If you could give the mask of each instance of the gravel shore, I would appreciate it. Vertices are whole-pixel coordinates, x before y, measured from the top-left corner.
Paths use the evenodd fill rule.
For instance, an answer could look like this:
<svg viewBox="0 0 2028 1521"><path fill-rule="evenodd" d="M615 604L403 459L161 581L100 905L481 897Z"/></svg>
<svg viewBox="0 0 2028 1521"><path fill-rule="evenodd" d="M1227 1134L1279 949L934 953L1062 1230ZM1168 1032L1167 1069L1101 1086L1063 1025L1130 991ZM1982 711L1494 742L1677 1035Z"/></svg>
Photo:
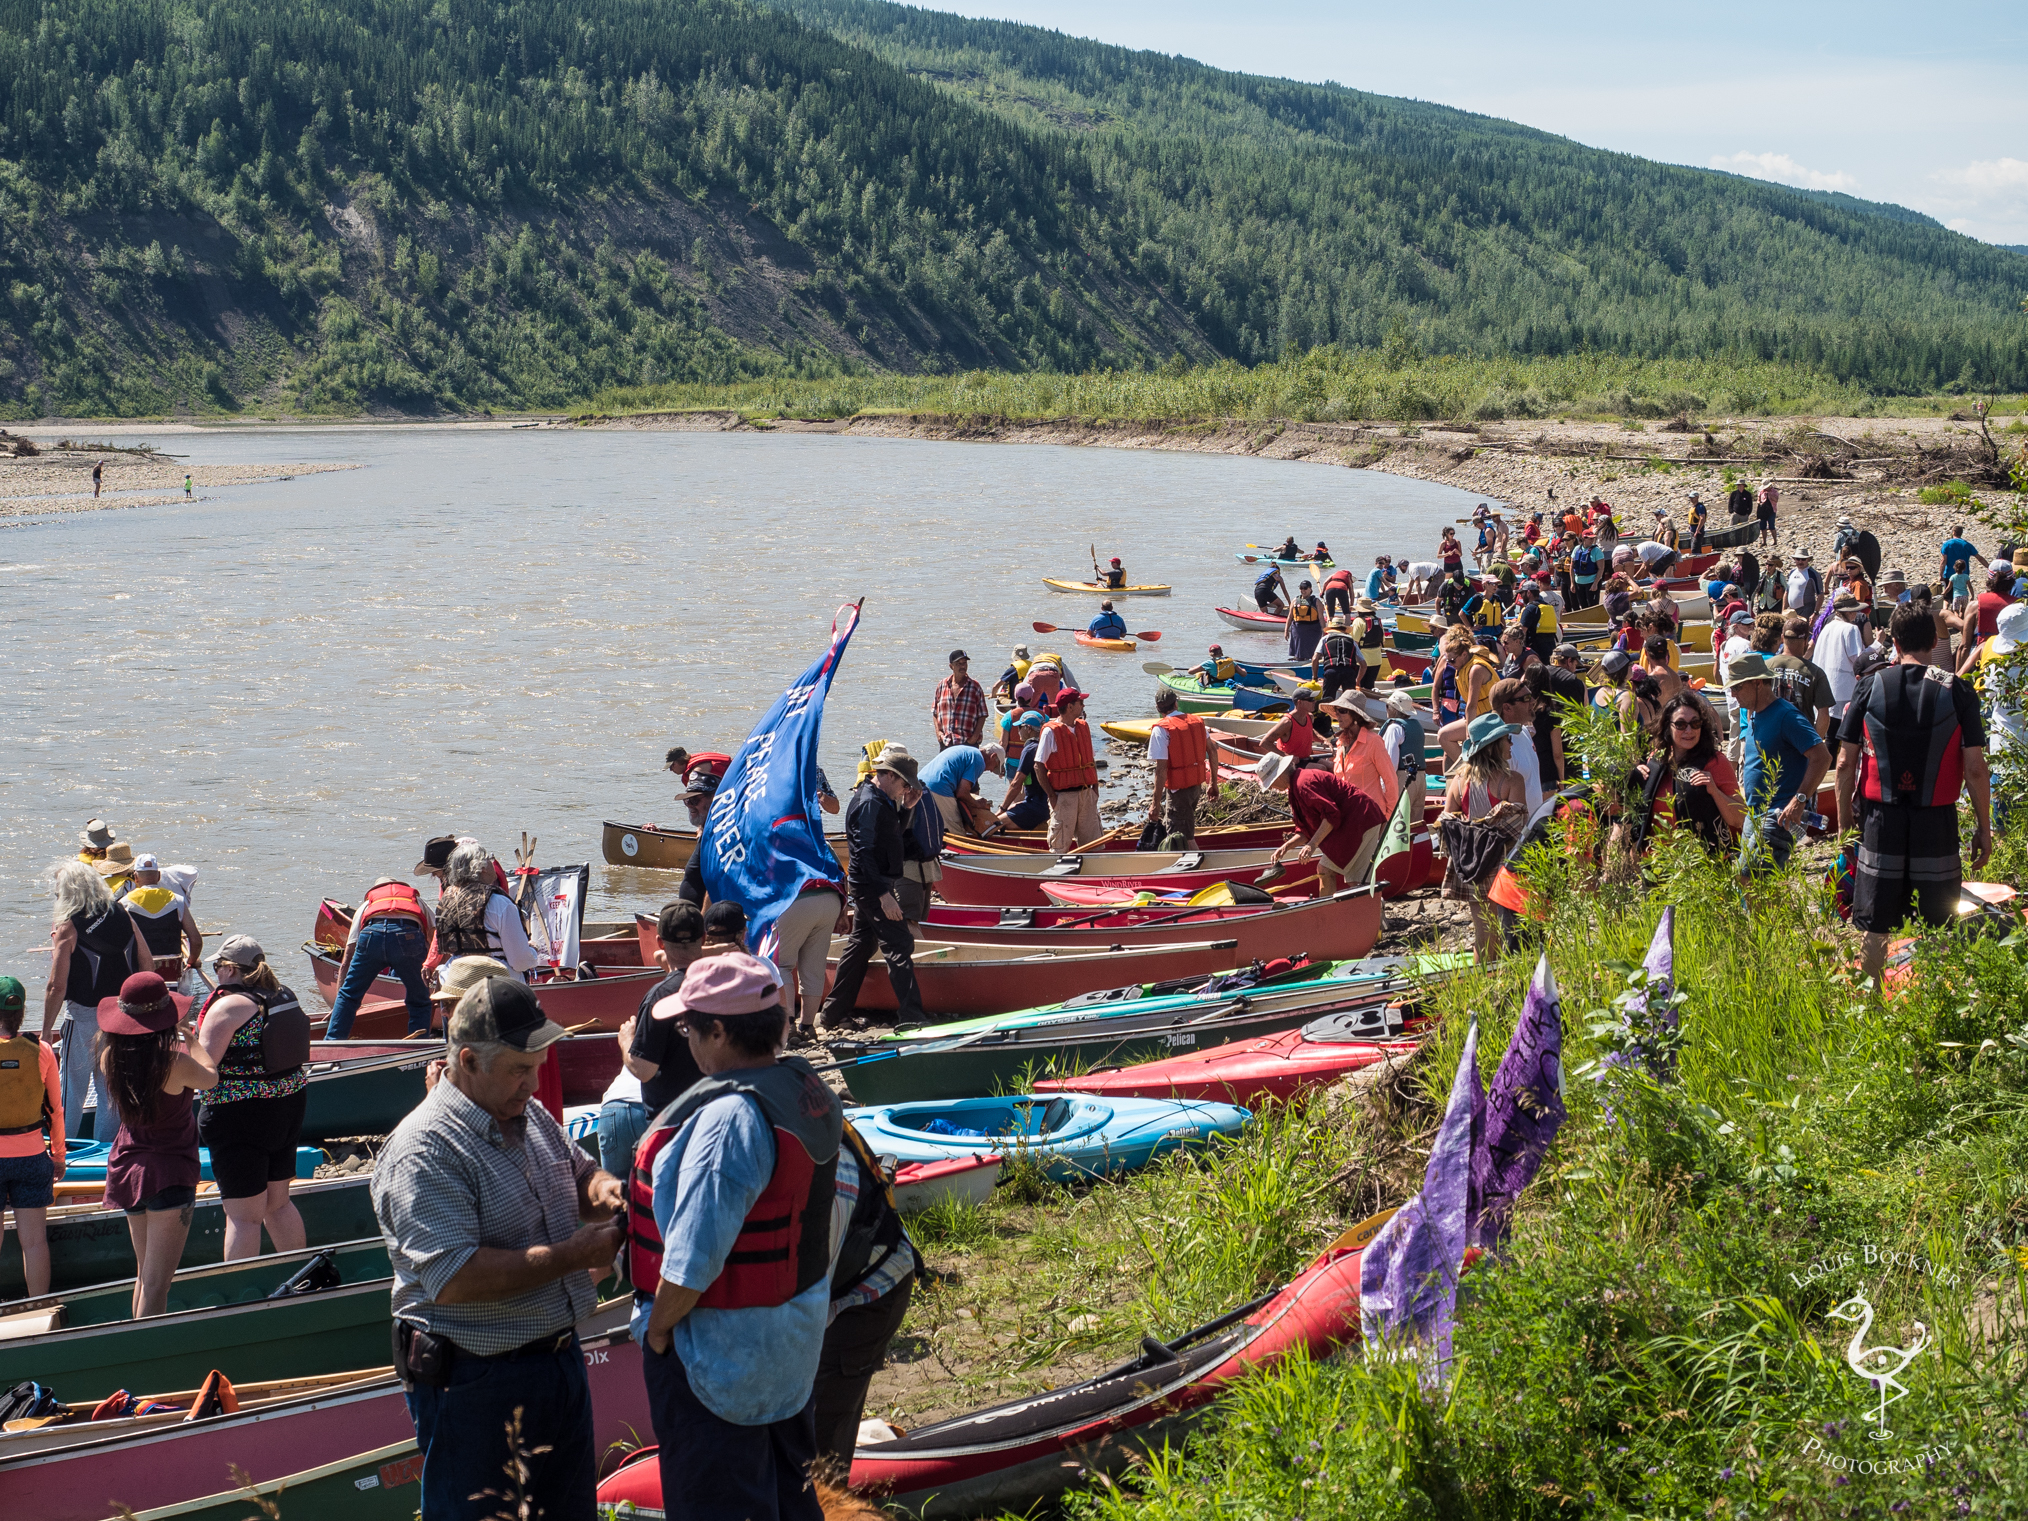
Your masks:
<svg viewBox="0 0 2028 1521"><path fill-rule="evenodd" d="M193 495L214 488L288 479L294 476L358 468L350 463L310 462L269 465L200 465L139 453L103 453L45 447L32 457L0 453L0 518L18 518L163 505L186 499L183 489L186 472L190 476ZM94 498L90 471L103 460L103 492Z"/></svg>

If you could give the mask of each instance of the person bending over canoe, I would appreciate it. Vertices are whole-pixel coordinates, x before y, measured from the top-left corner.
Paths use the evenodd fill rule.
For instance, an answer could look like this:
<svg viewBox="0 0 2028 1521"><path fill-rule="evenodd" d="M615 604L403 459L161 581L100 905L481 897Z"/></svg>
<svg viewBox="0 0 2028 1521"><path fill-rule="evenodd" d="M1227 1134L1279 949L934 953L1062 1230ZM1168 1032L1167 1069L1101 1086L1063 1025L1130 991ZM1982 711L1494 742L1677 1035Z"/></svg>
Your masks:
<svg viewBox="0 0 2028 1521"><path fill-rule="evenodd" d="M1101 603L1101 611L1088 625L1087 633L1091 638L1124 639L1128 631L1124 619L1114 610L1112 601L1107 600Z"/></svg>
<svg viewBox="0 0 2028 1521"><path fill-rule="evenodd" d="M1296 830L1273 854L1271 862L1278 864L1292 854L1296 861L1317 858L1319 896L1333 895L1344 881L1363 881L1389 820L1373 799L1327 769L1298 767L1294 759L1281 753L1264 756L1256 768L1256 781L1262 792L1286 792Z"/></svg>
<svg viewBox="0 0 2028 1521"><path fill-rule="evenodd" d="M1004 770L1004 751L997 745L989 744L983 747L951 746L919 766L919 782L933 800L947 830L982 835L994 827L993 813L980 794L980 783L987 773L1000 777Z"/></svg>
<svg viewBox="0 0 2028 1521"><path fill-rule="evenodd" d="M1101 575L1101 584L1108 589L1119 590L1124 589L1127 584L1126 575L1120 557L1116 556L1110 558L1108 567Z"/></svg>
<svg viewBox="0 0 2028 1521"><path fill-rule="evenodd" d="M1287 587L1279 567L1271 565L1255 580L1253 591L1257 609L1261 612L1282 615L1287 613Z"/></svg>

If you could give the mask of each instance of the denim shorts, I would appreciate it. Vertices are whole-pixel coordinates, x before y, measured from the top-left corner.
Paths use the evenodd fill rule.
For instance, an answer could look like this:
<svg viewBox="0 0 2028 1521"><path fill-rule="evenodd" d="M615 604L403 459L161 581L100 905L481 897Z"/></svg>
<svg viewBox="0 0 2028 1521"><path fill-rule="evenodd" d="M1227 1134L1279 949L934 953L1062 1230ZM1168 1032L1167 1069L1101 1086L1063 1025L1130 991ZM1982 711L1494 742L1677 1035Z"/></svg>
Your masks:
<svg viewBox="0 0 2028 1521"><path fill-rule="evenodd" d="M54 1200L54 1164L51 1156L45 1151L35 1156L0 1157L0 1205L10 1208L48 1208Z"/></svg>

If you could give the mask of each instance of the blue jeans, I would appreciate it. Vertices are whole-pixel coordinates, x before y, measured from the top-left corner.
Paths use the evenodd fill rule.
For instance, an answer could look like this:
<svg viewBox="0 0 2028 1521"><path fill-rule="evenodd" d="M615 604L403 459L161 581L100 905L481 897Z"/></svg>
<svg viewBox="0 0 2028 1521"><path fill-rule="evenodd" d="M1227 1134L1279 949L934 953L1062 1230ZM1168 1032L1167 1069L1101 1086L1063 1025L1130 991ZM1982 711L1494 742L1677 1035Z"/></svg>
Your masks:
<svg viewBox="0 0 2028 1521"><path fill-rule="evenodd" d="M389 970L403 983L410 1035L429 1033L432 1017L431 997L422 977L422 965L428 949L428 936L423 927L408 920L383 917L369 920L360 928L327 1025L327 1039L348 1039L354 1019L375 978Z"/></svg>
<svg viewBox="0 0 2028 1521"><path fill-rule="evenodd" d="M630 1175L635 1148L654 1115L645 1103L616 1099L604 1102L598 1114L597 1133L599 1164L606 1172L623 1181Z"/></svg>
<svg viewBox="0 0 2028 1521"><path fill-rule="evenodd" d="M1738 864L1743 875L1785 867L1793 850L1795 836L1777 822L1773 813L1751 817L1742 838Z"/></svg>
<svg viewBox="0 0 2028 1521"><path fill-rule="evenodd" d="M817 1452L813 1398L795 1416L763 1426L742 1426L725 1421L701 1402L692 1390L682 1363L673 1350L660 1354L643 1345L642 1358L652 1424L659 1447L658 1458L665 1509L670 1521L822 1521L823 1511L808 1475Z"/></svg>
<svg viewBox="0 0 2028 1521"><path fill-rule="evenodd" d="M454 1358L449 1387L438 1389L419 1385L405 1396L424 1458L421 1510L430 1521L485 1521L507 1509L500 1496L511 1489L507 1425L520 1410L522 1448L550 1447L548 1452L528 1458L530 1514L568 1521L594 1516L597 1462L591 1401L582 1351L574 1338L564 1350L488 1360L461 1354Z"/></svg>

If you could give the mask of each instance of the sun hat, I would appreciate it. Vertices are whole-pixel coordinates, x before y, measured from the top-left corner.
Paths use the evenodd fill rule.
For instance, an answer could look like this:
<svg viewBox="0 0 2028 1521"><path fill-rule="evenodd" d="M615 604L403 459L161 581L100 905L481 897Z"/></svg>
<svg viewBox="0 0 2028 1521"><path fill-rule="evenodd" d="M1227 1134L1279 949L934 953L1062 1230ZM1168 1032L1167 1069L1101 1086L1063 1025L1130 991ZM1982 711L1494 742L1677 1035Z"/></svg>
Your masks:
<svg viewBox="0 0 2028 1521"><path fill-rule="evenodd" d="M686 1013L716 1016L733 1016L761 1013L780 1007L781 978L774 964L743 952L737 951L704 958L691 965L678 991L657 1003L651 1014L657 1019L674 1019Z"/></svg>
<svg viewBox="0 0 2028 1521"><path fill-rule="evenodd" d="M115 834L111 827L101 819L94 818L88 821L80 837L82 844L89 848L102 850L107 848L115 841Z"/></svg>
<svg viewBox="0 0 2028 1521"><path fill-rule="evenodd" d="M428 839L422 858L413 869L412 875L422 875L432 871L440 872L447 868L449 858L456 846L456 836L442 836Z"/></svg>
<svg viewBox="0 0 2028 1521"><path fill-rule="evenodd" d="M1907 580L1905 573L1898 569L1889 568L1882 572L1879 583L1883 587L1896 584L1907 585Z"/></svg>
<svg viewBox="0 0 2028 1521"><path fill-rule="evenodd" d="M1996 634L1988 643L1988 649L1996 656L2009 654L2028 642L2028 602L2015 602L2002 609L1996 621Z"/></svg>
<svg viewBox="0 0 2028 1521"><path fill-rule="evenodd" d="M153 1035L172 1029L188 1011L194 1000L171 992L163 978L153 971L134 973L124 980L118 996L101 1000L97 1006L99 1029L103 1032L126 1035Z"/></svg>
<svg viewBox="0 0 2028 1521"><path fill-rule="evenodd" d="M1749 682L1771 679L1764 656L1757 652L1746 652L1732 658L1728 666L1724 685L1728 691Z"/></svg>
<svg viewBox="0 0 2028 1521"><path fill-rule="evenodd" d="M439 987L431 994L433 1001L456 1002L473 987L492 977L510 978L514 975L505 964L492 957L467 955L455 958L443 966L438 973Z"/></svg>
<svg viewBox="0 0 2028 1521"><path fill-rule="evenodd" d="M1024 643L1015 645L1012 649L1012 654L1015 658L1026 659L1029 657L1029 647Z"/></svg>
<svg viewBox="0 0 2028 1521"><path fill-rule="evenodd" d="M1813 557L1810 551L1805 547L1800 547L1792 553L1791 558L1798 561L1811 561Z"/></svg>
<svg viewBox="0 0 2028 1521"><path fill-rule="evenodd" d="M919 779L917 763L904 746L891 744L884 748L876 759L873 767L874 771L888 771L899 776L906 782L913 784Z"/></svg>
<svg viewBox="0 0 2028 1521"><path fill-rule="evenodd" d="M1254 769L1257 786L1262 791L1270 791L1294 765L1293 757L1276 752L1263 756L1257 763Z"/></svg>
<svg viewBox="0 0 2028 1521"><path fill-rule="evenodd" d="M129 874L134 869L132 848L123 842L107 847L105 857L91 864L102 877L111 878Z"/></svg>
<svg viewBox="0 0 2028 1521"><path fill-rule="evenodd" d="M494 975L478 981L465 992L446 1021L446 1044L448 1048L498 1042L530 1054L544 1050L567 1034L564 1027L546 1017L535 992L517 977Z"/></svg>
<svg viewBox="0 0 2028 1521"><path fill-rule="evenodd" d="M1859 611L1862 605L1856 597L1849 592L1839 592L1834 599L1833 606L1834 613L1839 614Z"/></svg>
<svg viewBox="0 0 2028 1521"><path fill-rule="evenodd" d="M1334 630L1349 630L1350 619L1341 614L1335 614L1328 621L1328 628Z"/></svg>
<svg viewBox="0 0 2028 1521"><path fill-rule="evenodd" d="M1377 611L1377 605L1370 596L1360 595L1354 599L1354 610L1361 613L1371 613Z"/></svg>
<svg viewBox="0 0 2028 1521"><path fill-rule="evenodd" d="M214 967L219 961L228 961L244 969L250 969L259 965L266 959L263 949L254 937L244 934L235 934L223 940L209 958Z"/></svg>
<svg viewBox="0 0 2028 1521"><path fill-rule="evenodd" d="M1463 757L1469 758L1502 739L1524 732L1520 726L1507 723L1491 712L1474 717L1469 726L1462 750Z"/></svg>
<svg viewBox="0 0 2028 1521"><path fill-rule="evenodd" d="M1410 718L1417 717L1421 710L1408 691L1399 689L1390 693L1386 700L1386 707L1389 713L1397 717Z"/></svg>
<svg viewBox="0 0 2028 1521"><path fill-rule="evenodd" d="M11 1015L21 1013L25 1008L25 989L19 980L9 975L0 975L0 1015Z"/></svg>

